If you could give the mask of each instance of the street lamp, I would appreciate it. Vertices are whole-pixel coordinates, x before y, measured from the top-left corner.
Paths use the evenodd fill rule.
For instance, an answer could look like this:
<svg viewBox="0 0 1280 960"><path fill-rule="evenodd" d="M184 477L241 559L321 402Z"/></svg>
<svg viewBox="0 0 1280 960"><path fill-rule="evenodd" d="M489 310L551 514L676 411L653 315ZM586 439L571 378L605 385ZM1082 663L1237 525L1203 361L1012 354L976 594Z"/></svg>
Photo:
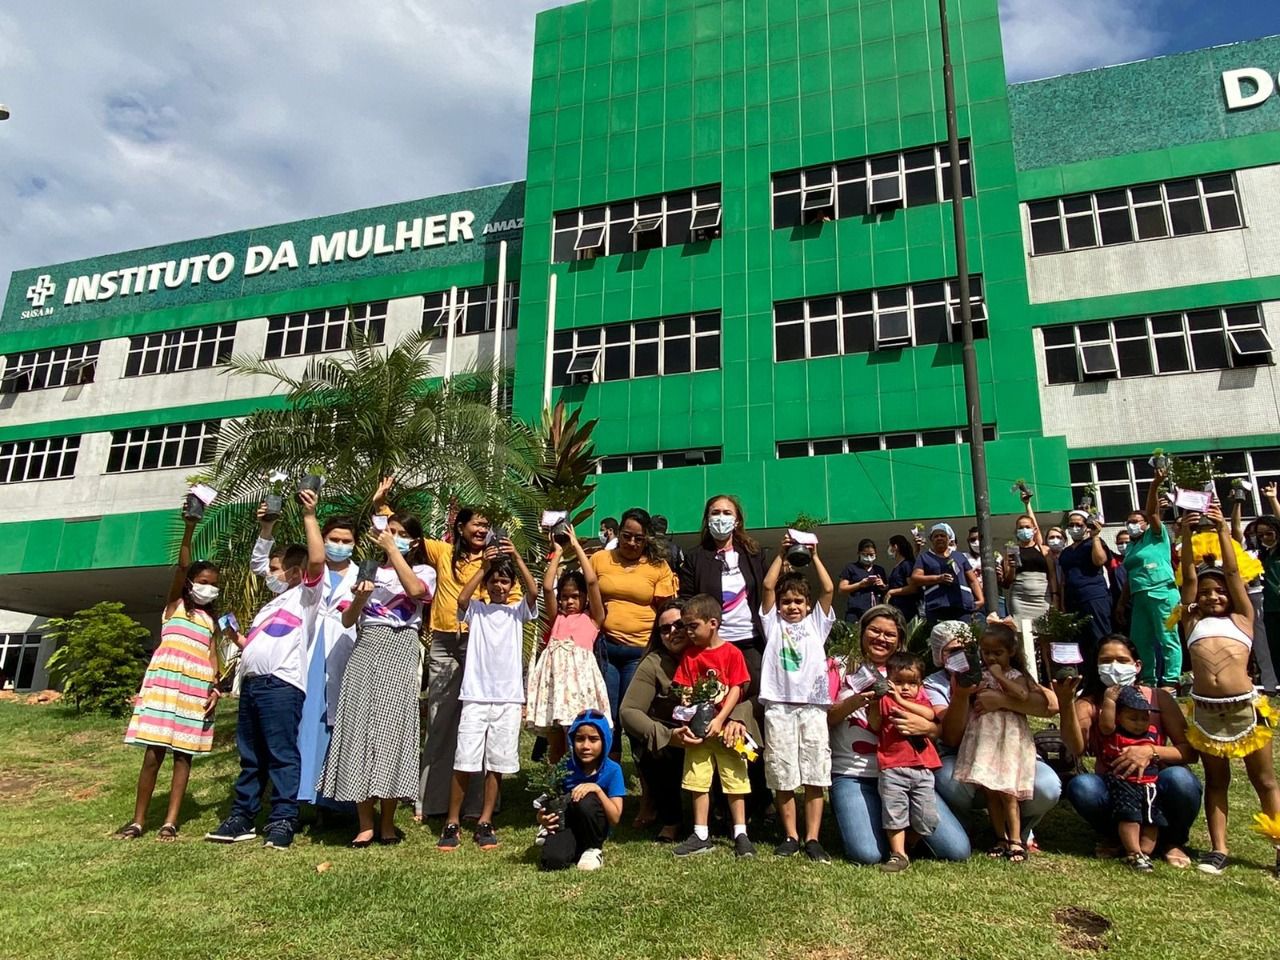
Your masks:
<svg viewBox="0 0 1280 960"><path fill-rule="evenodd" d="M990 494L986 460L976 354L974 347L962 186L954 77L951 53L946 0L939 0L945 107L948 137L955 249L958 278L962 340L962 358L964 385L970 437L971 468L977 526L980 538L983 593L989 609L995 611L999 593L991 528Z"/></svg>

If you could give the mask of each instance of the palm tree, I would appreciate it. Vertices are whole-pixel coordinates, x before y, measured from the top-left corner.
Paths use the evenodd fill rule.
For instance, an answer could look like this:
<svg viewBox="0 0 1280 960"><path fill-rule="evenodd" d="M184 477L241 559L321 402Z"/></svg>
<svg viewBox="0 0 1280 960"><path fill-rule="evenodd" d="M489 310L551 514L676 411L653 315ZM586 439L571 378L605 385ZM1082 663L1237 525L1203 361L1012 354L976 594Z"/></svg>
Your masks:
<svg viewBox="0 0 1280 960"><path fill-rule="evenodd" d="M268 489L268 477L279 470L295 481L309 472L324 475L321 516L346 515L359 521L370 513L374 491L383 476L397 477L393 500L396 509L418 515L429 535L441 535L451 504L479 504L489 517L508 526L518 547L528 549L541 512L547 505L546 481L554 475L553 459L542 431L515 420L490 405L490 377L467 370L444 383L431 378L433 361L427 354L428 337L416 333L389 347L376 346L357 334L348 353L315 357L300 376L292 376L270 361L233 357L228 372L233 375L269 377L287 392L284 409L265 409L223 424L214 461L200 478L220 492L196 535L196 551L222 565L224 606L246 616L264 596L247 566L256 531L255 509ZM279 542L301 538L300 519L290 504L276 527Z"/></svg>

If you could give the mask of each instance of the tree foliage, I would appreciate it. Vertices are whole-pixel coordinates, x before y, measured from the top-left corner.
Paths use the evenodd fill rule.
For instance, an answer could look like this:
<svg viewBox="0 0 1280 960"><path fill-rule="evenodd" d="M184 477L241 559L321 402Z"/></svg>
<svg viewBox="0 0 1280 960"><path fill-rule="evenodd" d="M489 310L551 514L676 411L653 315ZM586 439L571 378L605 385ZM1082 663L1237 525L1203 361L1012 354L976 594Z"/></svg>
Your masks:
<svg viewBox="0 0 1280 960"><path fill-rule="evenodd" d="M127 714L145 672L147 660L145 643L150 637L150 631L123 612L123 604L116 602L101 602L68 618L52 618L48 622L45 633L54 639L58 648L48 661L47 668L51 683L61 687L65 697L79 712L105 712L117 716Z"/></svg>

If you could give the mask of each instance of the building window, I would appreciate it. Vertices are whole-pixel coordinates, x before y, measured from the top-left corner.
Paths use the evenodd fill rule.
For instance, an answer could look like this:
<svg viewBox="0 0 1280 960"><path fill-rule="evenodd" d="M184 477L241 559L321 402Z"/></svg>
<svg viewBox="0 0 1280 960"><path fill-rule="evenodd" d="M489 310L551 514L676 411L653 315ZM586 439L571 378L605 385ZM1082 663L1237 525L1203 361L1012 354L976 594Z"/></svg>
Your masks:
<svg viewBox="0 0 1280 960"><path fill-rule="evenodd" d="M497 284L489 284L467 288L458 288L455 306L455 321L454 333L459 336L494 331L497 312ZM438 329L442 330L448 322L448 307L450 294L448 290L425 294L422 318L422 333L428 334ZM503 329L512 329L516 327L519 307L519 282L509 282L503 305Z"/></svg>
<svg viewBox="0 0 1280 960"><path fill-rule="evenodd" d="M5 678L0 687L12 690L26 690L32 688L41 642L41 635L37 633L0 633L0 668Z"/></svg>
<svg viewBox="0 0 1280 960"><path fill-rule="evenodd" d="M209 462L213 457L220 421L213 420L129 429L113 432L106 473L113 474L179 467L192 467Z"/></svg>
<svg viewBox="0 0 1280 960"><path fill-rule="evenodd" d="M0 380L0 393L18 393L94 382L101 343L97 341L8 355L5 359L4 375Z"/></svg>
<svg viewBox="0 0 1280 960"><path fill-rule="evenodd" d="M695 466L714 465L722 462L722 448L697 448L693 449L651 453L605 456L598 461L596 472L600 474L618 473Z"/></svg>
<svg viewBox="0 0 1280 960"><path fill-rule="evenodd" d="M971 435L968 427L949 427L930 430L901 432L778 442L776 446L777 459L783 459L851 453L861 453L888 450L968 443ZM995 425L983 427L984 441L993 442L998 438Z"/></svg>
<svg viewBox="0 0 1280 960"><path fill-rule="evenodd" d="M1122 523L1129 513L1144 510L1148 490L1154 471L1150 464L1150 453L1145 453L1138 457L1070 462L1070 475L1074 502L1079 503L1091 484L1096 486L1098 494L1095 499L1106 519L1112 523ZM1274 482L1280 474L1280 448L1215 451L1207 453L1176 453L1171 455L1186 459L1204 458L1218 460L1215 470L1216 492L1226 511L1230 510L1229 496L1232 490L1232 481L1237 479L1247 482L1253 489L1246 491L1242 512L1247 519L1267 513L1266 504L1261 501L1260 489L1264 482Z"/></svg>
<svg viewBox="0 0 1280 960"><path fill-rule="evenodd" d="M1028 206L1032 255L1038 255L1239 228L1243 225L1233 173L1200 177L1030 202Z"/></svg>
<svg viewBox="0 0 1280 960"><path fill-rule="evenodd" d="M358 330L363 331L372 343L381 343L383 339L388 301L378 301L359 305L333 307L269 317L264 358L268 360L336 351L351 348L351 331Z"/></svg>
<svg viewBox="0 0 1280 960"><path fill-rule="evenodd" d="M722 234L721 187L717 184L661 195L621 201L557 213L554 218L553 235L553 262L565 262L715 239Z"/></svg>
<svg viewBox="0 0 1280 960"><path fill-rule="evenodd" d="M876 213L900 207L912 207L938 203L951 198L950 164L947 144L942 144L889 154L843 161L775 174L772 179L773 197L773 225L775 229ZM960 144L962 191L965 197L973 197L973 180L969 141Z"/></svg>
<svg viewBox="0 0 1280 960"><path fill-rule="evenodd" d="M775 358L780 361L869 352L961 340L958 280L940 280L909 285L780 302L774 304ZM970 277L971 313L975 338L985 337L987 316L981 276Z"/></svg>
<svg viewBox="0 0 1280 960"><path fill-rule="evenodd" d="M74 476L81 438L77 435L0 443L0 484L43 480L66 479Z"/></svg>
<svg viewBox="0 0 1280 960"><path fill-rule="evenodd" d="M181 372L209 368L226 363L230 358L233 350L236 324L232 322L136 336L131 337L124 376L128 378L156 374Z"/></svg>
<svg viewBox="0 0 1280 960"><path fill-rule="evenodd" d="M561 386L576 383L619 380L719 369L721 364L721 317L718 311L634 322L556 331L553 347L552 383Z"/></svg>
<svg viewBox="0 0 1280 960"><path fill-rule="evenodd" d="M1041 328L1048 384L1057 384L1174 374L1272 364L1272 347L1264 322L1260 303L1235 306Z"/></svg>

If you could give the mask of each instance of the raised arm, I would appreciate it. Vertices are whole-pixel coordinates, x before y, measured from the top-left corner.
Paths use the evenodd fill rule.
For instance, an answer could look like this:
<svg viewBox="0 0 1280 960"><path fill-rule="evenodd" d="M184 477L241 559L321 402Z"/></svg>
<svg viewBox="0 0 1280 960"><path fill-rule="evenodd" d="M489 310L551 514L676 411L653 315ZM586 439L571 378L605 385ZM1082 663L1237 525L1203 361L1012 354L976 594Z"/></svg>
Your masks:
<svg viewBox="0 0 1280 960"><path fill-rule="evenodd" d="M502 551L512 558L517 569L518 576L525 592L525 601L530 610L536 613L537 609L537 590L535 578L522 557L509 539L504 539L501 544Z"/></svg>
<svg viewBox="0 0 1280 960"><path fill-rule="evenodd" d="M174 571L167 597L166 605L171 605L181 599L186 582L186 572L191 563L191 543L197 521L191 518L184 518L184 529L178 552L178 561Z"/></svg>
<svg viewBox="0 0 1280 960"><path fill-rule="evenodd" d="M1091 559L1094 566L1101 568L1106 567L1108 560L1107 550L1101 536L1102 528L1100 523L1094 518L1090 518L1086 520L1091 543Z"/></svg>
<svg viewBox="0 0 1280 960"><path fill-rule="evenodd" d="M1144 508L1144 516L1150 528L1155 531L1157 536L1161 536L1162 526L1160 498L1161 500L1161 487L1167 476L1167 469L1157 469L1149 486Z"/></svg>
<svg viewBox="0 0 1280 960"><path fill-rule="evenodd" d="M1243 521L1243 502L1239 499L1235 499L1232 505L1230 521L1231 527L1231 535L1233 540L1240 544L1244 544Z"/></svg>
<svg viewBox="0 0 1280 960"><path fill-rule="evenodd" d="M606 610L599 584L598 576L587 556L585 550L576 536L576 532L570 526L569 530L570 542L574 550L583 576L587 586L588 609L592 620L598 628L603 628L606 616Z"/></svg>
<svg viewBox="0 0 1280 960"><path fill-rule="evenodd" d="M259 533L251 552L250 563L251 572L261 578L265 578L269 575L270 553L274 543L274 528L276 521L263 519L266 512L266 503L262 502L259 507L256 514L259 521Z"/></svg>
<svg viewBox="0 0 1280 960"><path fill-rule="evenodd" d="M308 580L315 582L323 573L325 565L324 541L316 515L317 495L314 491L304 490L298 494L303 509L303 519L308 555Z"/></svg>
<svg viewBox="0 0 1280 960"><path fill-rule="evenodd" d="M494 546L485 547L481 566L462 588L457 600L458 612L460 617L465 613L475 593L482 583L499 551L498 547Z"/></svg>
<svg viewBox="0 0 1280 960"><path fill-rule="evenodd" d="M1105 689L1099 709L1098 723L1101 734L1108 737L1116 731L1116 714L1118 697L1121 687L1117 686L1112 686Z"/></svg>
<svg viewBox="0 0 1280 960"><path fill-rule="evenodd" d="M1043 538L1041 529L1036 515L1032 506L1032 499L1030 491L1020 494L1021 500L1026 514L1033 524L1034 535L1032 543L1038 547L1043 547Z"/></svg>
<svg viewBox="0 0 1280 960"><path fill-rule="evenodd" d="M1280 517L1280 500L1277 499L1277 483L1273 481L1262 486L1262 493L1267 502L1268 509L1271 515Z"/></svg>
<svg viewBox="0 0 1280 960"><path fill-rule="evenodd" d="M820 557L819 550L815 545L812 556L813 566L816 572L819 584L819 594L816 601L830 614L832 610L832 602L834 594L834 587L829 573Z"/></svg>
<svg viewBox="0 0 1280 960"><path fill-rule="evenodd" d="M556 587L563 550L562 545L553 541L554 547L543 578L542 587L544 602L544 609L549 622L554 622L558 612L558 603L556 591Z"/></svg>
<svg viewBox="0 0 1280 960"><path fill-rule="evenodd" d="M395 475L387 475L382 477L372 497L372 505L374 512L379 512L388 506L388 498L389 492L395 481Z"/></svg>
<svg viewBox="0 0 1280 960"><path fill-rule="evenodd" d="M1239 573L1234 541L1231 537L1227 523L1221 512L1220 506L1215 502L1210 507L1206 515L1215 524L1219 537L1222 569L1226 577L1228 593L1232 602L1233 611L1248 624L1252 625L1254 616L1253 606L1248 594L1247 588Z"/></svg>
<svg viewBox="0 0 1280 960"><path fill-rule="evenodd" d="M1181 599L1185 611L1195 602L1198 586L1193 544L1193 530L1199 518L1199 514L1193 512L1182 516L1182 544L1180 552L1180 564L1182 572Z"/></svg>
<svg viewBox="0 0 1280 960"><path fill-rule="evenodd" d="M781 547L771 562L766 572L761 585L761 614L769 614L775 606L776 588L781 572L784 555L791 542L789 535L784 534L781 543ZM828 610L830 607L830 602L828 598Z"/></svg>
<svg viewBox="0 0 1280 960"><path fill-rule="evenodd" d="M407 596L414 600L426 600L427 589L396 546L395 536L389 528L376 533L376 541L386 554L389 563L394 569Z"/></svg>

